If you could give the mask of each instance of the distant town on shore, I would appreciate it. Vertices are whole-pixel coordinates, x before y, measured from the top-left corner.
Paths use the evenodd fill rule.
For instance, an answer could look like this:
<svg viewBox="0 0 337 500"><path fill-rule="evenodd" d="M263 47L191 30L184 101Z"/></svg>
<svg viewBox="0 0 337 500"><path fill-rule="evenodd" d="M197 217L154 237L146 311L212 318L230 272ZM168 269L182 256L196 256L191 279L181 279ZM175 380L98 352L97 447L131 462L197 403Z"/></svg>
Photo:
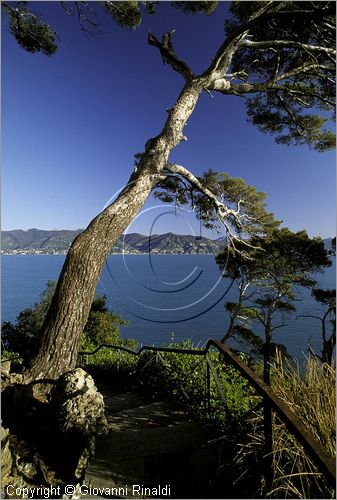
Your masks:
<svg viewBox="0 0 337 500"><path fill-rule="evenodd" d="M223 237L214 240L201 236L185 235L175 234L170 232L163 234L154 234L150 236L137 233L133 233L122 235L111 249L111 254L146 254L150 252L153 254L216 254L224 248L225 242ZM14 255L19 254L56 254L65 255L69 249L71 244L75 237L83 231L82 229L72 230L42 230L33 228L26 230L17 229L19 230L1 231L2 240L1 253Z"/></svg>

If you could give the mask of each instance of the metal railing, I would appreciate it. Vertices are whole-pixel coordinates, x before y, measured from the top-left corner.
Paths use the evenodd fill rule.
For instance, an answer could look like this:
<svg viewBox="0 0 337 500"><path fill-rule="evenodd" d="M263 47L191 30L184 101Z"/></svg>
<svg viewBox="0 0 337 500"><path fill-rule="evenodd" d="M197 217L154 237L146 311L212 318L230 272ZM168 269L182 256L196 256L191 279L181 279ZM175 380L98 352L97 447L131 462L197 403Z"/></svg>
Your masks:
<svg viewBox="0 0 337 500"><path fill-rule="evenodd" d="M270 483L273 481L273 434L272 411L274 411L292 434L294 435L323 474L328 483L335 488L336 484L336 466L334 461L312 434L288 407L274 392L271 387L262 381L253 370L248 367L242 360L218 340L209 339L206 345L203 349L190 349L171 347L143 346L137 351L128 348L123 346L104 344L98 346L95 350L80 352L79 355L88 357L95 354L103 348L108 348L118 351L117 369L119 369L120 357L121 353L124 352L135 356L139 356L146 351L150 351L154 352L158 355L163 352L200 356L204 357L206 364L206 384L208 396L208 411L210 408L210 388L211 374L215 381L221 400L225 400L216 371L209 357L209 353L211 349L216 350L222 355L223 359L237 370L254 388L263 399L264 413L264 428L266 467L268 471L266 480Z"/></svg>

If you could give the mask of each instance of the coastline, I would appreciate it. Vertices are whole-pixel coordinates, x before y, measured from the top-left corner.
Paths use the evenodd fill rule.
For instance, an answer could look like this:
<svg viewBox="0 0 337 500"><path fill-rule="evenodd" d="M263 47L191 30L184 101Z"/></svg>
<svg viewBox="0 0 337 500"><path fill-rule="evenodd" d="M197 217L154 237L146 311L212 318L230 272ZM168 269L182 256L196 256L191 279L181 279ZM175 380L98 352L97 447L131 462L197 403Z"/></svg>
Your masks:
<svg viewBox="0 0 337 500"><path fill-rule="evenodd" d="M191 252L187 253L179 252L124 252L112 252L107 255L122 255L135 256L148 255L155 256L159 255L164 256L176 255L182 256L195 255L199 255L199 256L203 255L207 256L208 255L218 255L214 252ZM1 256L18 256L20 255L25 256L29 255L42 256L53 256L53 255L57 256L61 255L66 256L68 252L55 252L49 253L41 252L9 252L1 251Z"/></svg>

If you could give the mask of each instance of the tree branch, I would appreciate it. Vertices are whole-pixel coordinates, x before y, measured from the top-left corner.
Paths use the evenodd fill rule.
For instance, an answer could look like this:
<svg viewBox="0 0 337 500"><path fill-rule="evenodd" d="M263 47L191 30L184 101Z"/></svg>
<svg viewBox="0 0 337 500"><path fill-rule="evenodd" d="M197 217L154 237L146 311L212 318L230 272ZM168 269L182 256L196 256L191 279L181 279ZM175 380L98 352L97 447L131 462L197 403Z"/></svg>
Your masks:
<svg viewBox="0 0 337 500"><path fill-rule="evenodd" d="M334 72L334 68L330 66L322 65L317 63L314 63L310 64L304 64L288 72L281 74L276 77L275 78L275 82L279 82L279 81L294 77L295 76L302 73L310 73L311 70L316 70L321 69L327 71ZM315 76L318 73L314 72ZM320 76L319 73L318 76Z"/></svg>
<svg viewBox="0 0 337 500"><path fill-rule="evenodd" d="M278 48L295 48L302 49L309 52L314 53L323 53L336 56L336 50L322 46L317 46L306 44L299 42L283 40L258 41L254 41L247 39L242 40L241 45L242 46L255 49Z"/></svg>
<svg viewBox="0 0 337 500"><path fill-rule="evenodd" d="M289 116L292 121L295 125L298 133L301 137L305 137L305 133L297 118L297 117L292 111L286 103L283 98L279 93L276 93L276 96L281 105L286 112Z"/></svg>
<svg viewBox="0 0 337 500"><path fill-rule="evenodd" d="M161 42L149 31L148 38L148 44L158 48L160 51L164 64L167 63L176 71L181 74L186 81L192 80L194 76L189 66L183 61L176 57L173 48L172 43L170 38L168 44L168 37L173 32L164 34Z"/></svg>
<svg viewBox="0 0 337 500"><path fill-rule="evenodd" d="M225 227L226 234L229 241L235 251L239 251L235 246L235 242L241 242L246 246L252 248L257 248L235 234L234 229L235 228L245 232L245 227L243 223L245 219L245 212L240 213L241 208L241 204L237 203L237 210L231 209L224 203L223 199L219 199L215 194L206 187L188 170L184 167L180 165L168 163L165 167L165 170L171 173L181 177L185 180L198 191L211 201L221 224Z"/></svg>
<svg viewBox="0 0 337 500"><path fill-rule="evenodd" d="M322 321L322 318L314 315L300 314L302 315L298 315L297 314L296 319L303 317L308 318L312 318L317 319L321 321Z"/></svg>
<svg viewBox="0 0 337 500"><path fill-rule="evenodd" d="M221 78L211 83L208 87L208 89L220 92L220 93L237 95L241 96L245 94L249 94L263 92L267 90L274 90L278 92L286 93L289 95L300 104L305 107L311 107L311 105L301 100L298 96L313 98L317 99L333 108L335 107L335 102L323 96L309 90L307 93L297 89L293 89L288 86L281 85L277 85L275 79L273 78L262 83L254 83L248 82L240 83L233 83L225 78ZM291 73L295 74L295 70ZM289 76L285 74L284 77Z"/></svg>
<svg viewBox="0 0 337 500"><path fill-rule="evenodd" d="M242 95L246 93L251 93L262 92L271 88L276 90L282 87L276 84L282 80L293 77L299 73L308 72L312 69L326 69L334 71L332 67L323 66L318 63L316 59L316 54L321 54L335 62L336 50L321 45L317 46L292 40L278 40L254 41L247 38L250 29L263 22L270 19L291 16L297 17L302 15L308 18L312 17L316 18L328 15L334 15L333 8L319 7L315 7L311 10L306 8L293 10L287 8L290 2L268 2L246 22L233 32L227 38L218 50L210 66L201 76L209 79L204 87L208 90L215 90L225 94ZM312 59L316 60L315 64L304 64L287 73L277 76L279 71L280 65L279 54L273 74L269 79L261 83L244 81L243 83L232 83L227 72L236 51L242 47L262 50L269 49L273 50L285 48L293 48L306 51Z"/></svg>
<svg viewBox="0 0 337 500"><path fill-rule="evenodd" d="M247 40L246 37L250 30L259 24L273 18L295 16L295 17L302 16L310 17L325 16L328 14L334 15L334 9L326 11L324 7L321 9L315 9L309 10L304 8L296 10L280 10L288 7L291 2L279 2L269 1L257 12L250 17L247 22L243 24L236 30L228 36L215 55L209 68L204 72L202 76L216 76L217 80L222 74L227 71L235 51L242 46L248 47L249 43L253 44L257 43L266 44L265 46L261 45L259 48L270 47L270 42L255 42ZM334 53L332 48L320 51L330 55ZM285 41L287 44L292 43L296 44L299 43L304 48L306 44L302 44L299 42L289 42ZM283 42L281 39L281 46ZM278 40L273 42L279 42Z"/></svg>
<svg viewBox="0 0 337 500"><path fill-rule="evenodd" d="M255 25L265 16L269 14L269 10L274 7L274 1L269 1L257 12L252 15L249 20L232 34L228 36L224 42L218 50L213 58L212 63L202 76L215 76L215 72L219 78L221 71L222 73L228 69L235 51L240 47L244 38L248 33L249 29ZM285 3L283 1L277 8L278 8Z"/></svg>
<svg viewBox="0 0 337 500"><path fill-rule="evenodd" d="M326 320L330 313L334 310L333 308L329 308L322 317L314 316L316 315L310 315L304 314L296 316L296 319L301 317L317 319L321 321L322 325L322 337L325 344L327 342L326 335Z"/></svg>
<svg viewBox="0 0 337 500"><path fill-rule="evenodd" d="M100 24L97 22L95 22L86 15L83 10L83 7L89 10L94 11L88 4L88 2L82 2L76 1L72 3L74 3L76 11L76 16L81 30L86 34L91 34L89 27L90 26L86 26L86 23L92 27L96 31L101 33L104 31L100 28ZM74 16L74 11L71 7L67 7L70 2L61 1L61 5L63 9L68 16Z"/></svg>
<svg viewBox="0 0 337 500"><path fill-rule="evenodd" d="M173 164L168 163L165 167L169 172L177 174L185 179L200 192L213 202L216 209L219 214L223 217L225 217L235 211L228 208L225 204L218 200L215 194L213 193L200 182L191 172L181 165Z"/></svg>
<svg viewBox="0 0 337 500"><path fill-rule="evenodd" d="M335 107L335 102L320 95L314 92L309 91L307 92L301 91L297 89L293 89L287 86L287 87L282 86L282 87L277 90L281 91L286 93L291 96L294 100L298 101L302 106L307 107L311 107L311 103L308 103L302 100L299 96L313 98L317 99L326 104L327 104L333 108Z"/></svg>
<svg viewBox="0 0 337 500"><path fill-rule="evenodd" d="M277 330L275 329L281 328L287 326L287 324L285 323L283 323L272 327L272 331Z"/></svg>

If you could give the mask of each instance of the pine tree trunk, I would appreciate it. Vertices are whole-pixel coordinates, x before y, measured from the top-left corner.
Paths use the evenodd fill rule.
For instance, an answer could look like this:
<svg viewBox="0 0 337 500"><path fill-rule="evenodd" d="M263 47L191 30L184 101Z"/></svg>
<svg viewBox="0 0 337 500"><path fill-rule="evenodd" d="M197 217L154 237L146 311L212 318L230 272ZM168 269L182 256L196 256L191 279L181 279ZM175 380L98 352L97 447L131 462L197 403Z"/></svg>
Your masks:
<svg viewBox="0 0 337 500"><path fill-rule="evenodd" d="M322 363L325 363L331 366L332 366L333 359L333 355L336 345L336 333L334 332L327 341L323 341L322 355L321 358Z"/></svg>
<svg viewBox="0 0 337 500"><path fill-rule="evenodd" d="M151 144L145 151L137 170L131 177L129 182L117 199L91 222L85 231L75 239L67 255L52 302L43 326L43 337L37 353L25 375L25 381L48 379L57 379L60 375L76 366L81 337L90 309L99 276L107 256L112 246L138 213L158 180L158 176L165 166L171 151L182 139L184 126L195 107L202 90L201 83L196 80L186 84L174 106L171 110L161 134L151 140Z"/></svg>
<svg viewBox="0 0 337 500"><path fill-rule="evenodd" d="M265 335L264 358L264 367L263 376L264 382L270 385L271 381L270 376L271 351L272 333L272 306L269 306L267 313L267 319L265 327Z"/></svg>
<svg viewBox="0 0 337 500"><path fill-rule="evenodd" d="M230 321L226 334L221 338L221 342L225 344L226 340L233 336L233 332L235 320L236 320L237 314L233 315L230 316Z"/></svg>

